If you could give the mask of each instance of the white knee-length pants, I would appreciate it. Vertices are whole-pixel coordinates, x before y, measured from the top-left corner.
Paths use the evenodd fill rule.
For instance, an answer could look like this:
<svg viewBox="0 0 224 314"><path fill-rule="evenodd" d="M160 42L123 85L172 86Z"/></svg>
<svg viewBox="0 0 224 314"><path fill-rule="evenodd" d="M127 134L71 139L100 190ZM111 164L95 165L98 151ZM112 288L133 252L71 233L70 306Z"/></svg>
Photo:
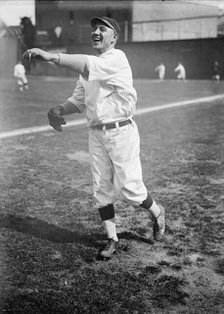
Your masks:
<svg viewBox="0 0 224 314"><path fill-rule="evenodd" d="M121 127L108 130L89 129L89 149L91 157L91 165L93 181L93 191L97 206L102 207L112 203L119 199L131 205L140 205L147 197L147 190L143 182L142 175L142 168L140 160L140 142L138 129L136 123L133 121L132 123Z"/></svg>

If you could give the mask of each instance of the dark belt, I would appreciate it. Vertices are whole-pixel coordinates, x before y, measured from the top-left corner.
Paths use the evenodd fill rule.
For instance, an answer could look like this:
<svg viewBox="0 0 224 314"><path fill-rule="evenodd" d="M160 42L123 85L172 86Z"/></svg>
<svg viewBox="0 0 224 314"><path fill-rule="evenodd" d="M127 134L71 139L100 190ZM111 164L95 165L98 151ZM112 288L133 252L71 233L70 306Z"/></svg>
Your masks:
<svg viewBox="0 0 224 314"><path fill-rule="evenodd" d="M132 123L133 117L131 121L131 119L127 119L127 120L116 123L111 123L96 125L92 126L93 129L100 129L98 130L107 129L105 130L116 128L117 126L120 127L127 125Z"/></svg>

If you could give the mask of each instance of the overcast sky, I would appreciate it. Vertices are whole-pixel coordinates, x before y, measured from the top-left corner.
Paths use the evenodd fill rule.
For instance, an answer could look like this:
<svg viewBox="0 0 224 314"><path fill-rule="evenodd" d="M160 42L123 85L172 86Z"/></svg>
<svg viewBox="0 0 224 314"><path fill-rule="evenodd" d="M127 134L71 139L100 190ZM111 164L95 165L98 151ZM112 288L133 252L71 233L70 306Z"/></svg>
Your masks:
<svg viewBox="0 0 224 314"><path fill-rule="evenodd" d="M7 26L16 26L20 24L20 18L26 16L27 16L31 18L33 24L35 24L35 5L34 7L35 0L0 0L0 17Z"/></svg>

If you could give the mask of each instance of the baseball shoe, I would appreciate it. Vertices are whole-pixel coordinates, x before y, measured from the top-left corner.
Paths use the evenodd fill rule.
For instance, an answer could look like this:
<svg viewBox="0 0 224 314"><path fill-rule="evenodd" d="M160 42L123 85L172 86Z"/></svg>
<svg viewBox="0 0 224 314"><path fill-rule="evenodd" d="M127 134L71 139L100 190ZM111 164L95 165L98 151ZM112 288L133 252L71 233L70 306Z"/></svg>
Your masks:
<svg viewBox="0 0 224 314"><path fill-rule="evenodd" d="M108 242L104 249L101 251L100 256L103 258L108 258L108 259L112 257L112 256L116 251L116 250L118 247L118 241L116 241L112 239L108 239Z"/></svg>
<svg viewBox="0 0 224 314"><path fill-rule="evenodd" d="M163 237L165 230L165 211L164 207L160 205L160 207L159 205L161 211L158 217L156 218L155 218L153 226L153 235L155 240L157 241L161 241Z"/></svg>

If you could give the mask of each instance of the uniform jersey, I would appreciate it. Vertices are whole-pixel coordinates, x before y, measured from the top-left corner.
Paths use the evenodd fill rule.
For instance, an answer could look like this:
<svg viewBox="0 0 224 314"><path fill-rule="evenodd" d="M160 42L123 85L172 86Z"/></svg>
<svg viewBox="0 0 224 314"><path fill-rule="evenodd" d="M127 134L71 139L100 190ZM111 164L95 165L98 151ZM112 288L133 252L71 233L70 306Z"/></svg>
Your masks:
<svg viewBox="0 0 224 314"><path fill-rule="evenodd" d="M25 73L25 67L21 64L19 63L15 65L14 70L14 76L17 77L24 77Z"/></svg>
<svg viewBox="0 0 224 314"><path fill-rule="evenodd" d="M176 72L178 72L177 78L181 79L185 79L186 77L186 72L184 66L181 64L180 64L173 70Z"/></svg>
<svg viewBox="0 0 224 314"><path fill-rule="evenodd" d="M80 76L75 89L72 95L68 100L76 106L81 112L86 108L87 112L87 118L88 126L92 126L117 121L125 120L133 115L136 108L137 95L133 85L132 72L128 61L123 51L113 48L97 56L87 55L89 67L89 75L88 80Z"/></svg>
<svg viewBox="0 0 224 314"><path fill-rule="evenodd" d="M155 70L157 73L158 71L159 78L162 79L165 77L165 67L162 63L161 65L157 66Z"/></svg>

